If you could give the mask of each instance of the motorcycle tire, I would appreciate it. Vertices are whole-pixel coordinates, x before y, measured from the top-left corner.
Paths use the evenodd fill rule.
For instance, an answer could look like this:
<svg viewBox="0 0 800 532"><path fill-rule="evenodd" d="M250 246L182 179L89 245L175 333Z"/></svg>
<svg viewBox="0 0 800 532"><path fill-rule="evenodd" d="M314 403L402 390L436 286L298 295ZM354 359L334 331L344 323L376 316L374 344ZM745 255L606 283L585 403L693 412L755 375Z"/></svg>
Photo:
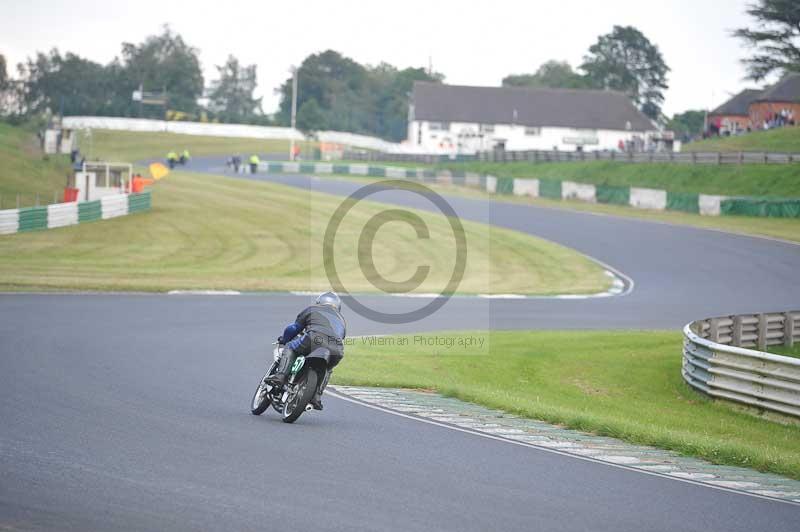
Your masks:
<svg viewBox="0 0 800 532"><path fill-rule="evenodd" d="M270 374L273 368L270 369L259 382L259 384L255 392L251 401L251 413L254 415L261 415L270 405L271 399L265 384L264 381Z"/></svg>
<svg viewBox="0 0 800 532"><path fill-rule="evenodd" d="M310 402L316 391L318 379L317 372L310 368L306 368L299 376L295 384L297 390L294 395L290 395L284 406L282 420L286 423L292 423L298 419L305 411L306 407Z"/></svg>

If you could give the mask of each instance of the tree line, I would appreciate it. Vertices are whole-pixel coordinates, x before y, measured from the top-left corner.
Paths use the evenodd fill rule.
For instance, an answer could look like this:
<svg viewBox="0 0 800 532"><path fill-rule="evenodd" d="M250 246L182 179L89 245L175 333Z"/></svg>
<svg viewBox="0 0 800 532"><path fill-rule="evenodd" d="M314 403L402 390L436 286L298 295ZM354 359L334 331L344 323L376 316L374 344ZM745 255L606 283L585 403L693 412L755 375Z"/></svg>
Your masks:
<svg viewBox="0 0 800 532"><path fill-rule="evenodd" d="M106 66L66 51L40 52L17 66L17 77L9 76L5 58L0 53L0 118L22 121L49 111L58 114L161 118L170 110L170 118L252 124L289 126L293 83L290 75L276 90L281 97L277 113L264 113L261 98L254 97L257 86L257 66L243 64L233 55L216 68L217 76L208 83L204 80L198 51L166 25L159 34L147 37L140 43L123 43L119 55ZM331 49L307 56L298 68L297 127L307 132L327 129L367 134L398 141L406 137L409 97L414 81L444 82L444 75L421 68L400 69L385 62L375 66L363 65ZM626 93L644 114L683 134L696 134L702 127L704 110L690 110L668 118L661 113L670 70L658 47L634 26L615 26L610 33L598 37L576 69L564 61L548 60L532 73L512 74L502 79L502 86L616 90ZM800 4L794 0L758 0L746 10L754 20L751 27L736 29L733 34L754 50L751 56L743 60L750 79L760 81L770 75L800 71ZM166 97L166 106L151 105L132 99L133 92L141 89L155 98Z"/></svg>

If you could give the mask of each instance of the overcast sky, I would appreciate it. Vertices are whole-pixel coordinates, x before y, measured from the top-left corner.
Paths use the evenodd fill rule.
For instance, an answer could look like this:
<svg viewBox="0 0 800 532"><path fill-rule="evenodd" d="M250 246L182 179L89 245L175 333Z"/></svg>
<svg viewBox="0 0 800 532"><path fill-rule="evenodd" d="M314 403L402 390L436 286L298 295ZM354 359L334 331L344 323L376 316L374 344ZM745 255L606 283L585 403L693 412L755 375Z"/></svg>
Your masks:
<svg viewBox="0 0 800 532"><path fill-rule="evenodd" d="M427 66L430 57L435 70L445 74L447 83L496 86L506 74L531 72L548 59L565 60L576 66L600 34L608 33L614 25L633 25L658 46L671 70L664 108L669 115L691 108L712 108L743 88L755 85L742 80L745 72L738 61L749 52L729 32L750 22L744 11L748 0L669 0L658 2L640 0L458 1L429 0L309 1L296 2L195 0L190 2L141 0L130 2L86 0L55 1L35 0L0 0L0 49L11 66L38 51L57 47L105 64L119 54L121 41L138 42L167 23L199 50L206 82L216 76L215 64L222 64L229 53L245 62L258 64L259 94L264 97L264 111L274 112L278 99L273 90L287 77L290 66L312 53L332 48L362 63L376 64L382 60L399 67Z"/></svg>

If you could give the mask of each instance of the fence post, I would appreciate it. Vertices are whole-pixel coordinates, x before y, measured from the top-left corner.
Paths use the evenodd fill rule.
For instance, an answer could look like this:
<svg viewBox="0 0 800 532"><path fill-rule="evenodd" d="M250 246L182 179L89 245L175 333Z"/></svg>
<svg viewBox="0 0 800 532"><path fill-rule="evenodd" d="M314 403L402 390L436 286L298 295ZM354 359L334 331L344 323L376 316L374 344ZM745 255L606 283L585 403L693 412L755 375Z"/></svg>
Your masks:
<svg viewBox="0 0 800 532"><path fill-rule="evenodd" d="M720 165L722 164L722 154L721 152L717 152L717 164Z"/></svg>
<svg viewBox="0 0 800 532"><path fill-rule="evenodd" d="M732 341L731 345L736 346L741 346L742 327L743 327L741 315L737 315L733 317L732 337Z"/></svg>
<svg viewBox="0 0 800 532"><path fill-rule="evenodd" d="M758 349L762 351L766 350L767 342L767 318L766 314L762 313L758 315L757 343Z"/></svg>
<svg viewBox="0 0 800 532"><path fill-rule="evenodd" d="M767 164L768 162L768 154L769 153L765 152L763 154L763 160L764 164Z"/></svg>
<svg viewBox="0 0 800 532"><path fill-rule="evenodd" d="M58 202L57 199L57 190L54 190L53 193L53 204L56 204Z"/></svg>
<svg viewBox="0 0 800 532"><path fill-rule="evenodd" d="M615 151L611 151L611 160L614 161L615 159L615 153L616 153Z"/></svg>
<svg viewBox="0 0 800 532"><path fill-rule="evenodd" d="M789 347L793 347L794 327L794 322L792 312L784 312L784 346Z"/></svg>
<svg viewBox="0 0 800 532"><path fill-rule="evenodd" d="M697 163L697 152L693 152L695 151L691 152L692 163L695 164Z"/></svg>
<svg viewBox="0 0 800 532"><path fill-rule="evenodd" d="M738 155L738 161L741 166L744 162L744 153L740 151Z"/></svg>

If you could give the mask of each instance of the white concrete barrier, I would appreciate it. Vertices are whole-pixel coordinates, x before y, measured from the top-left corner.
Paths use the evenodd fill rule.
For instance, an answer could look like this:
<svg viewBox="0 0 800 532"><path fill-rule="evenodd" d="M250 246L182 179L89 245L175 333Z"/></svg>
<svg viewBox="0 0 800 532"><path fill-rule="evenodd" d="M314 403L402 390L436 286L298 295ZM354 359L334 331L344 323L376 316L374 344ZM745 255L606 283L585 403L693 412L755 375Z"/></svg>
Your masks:
<svg viewBox="0 0 800 532"><path fill-rule="evenodd" d="M0 234L12 234L18 232L19 224L19 209L8 209L6 210L0 210Z"/></svg>
<svg viewBox="0 0 800 532"><path fill-rule="evenodd" d="M667 194L665 190L661 190L655 189L630 187L630 198L629 202L631 206L642 209L665 210L667 203Z"/></svg>
<svg viewBox="0 0 800 532"><path fill-rule="evenodd" d="M368 175L368 171L369 169L368 165L356 164L350 164L350 173L358 175Z"/></svg>
<svg viewBox="0 0 800 532"><path fill-rule="evenodd" d="M486 176L486 191L489 193L494 194L496 193L497 185L497 178L493 176Z"/></svg>
<svg viewBox="0 0 800 532"><path fill-rule="evenodd" d="M127 195L121 194L119 195L111 196L107 196L100 199L101 203L101 212L102 219L107 219L119 216L123 216L128 214L128 199Z"/></svg>
<svg viewBox="0 0 800 532"><path fill-rule="evenodd" d="M331 163L316 163L315 167L315 171L321 173L332 173L333 171L333 164Z"/></svg>
<svg viewBox="0 0 800 532"><path fill-rule="evenodd" d="M562 199L574 199L594 203L596 202L596 189L594 185L590 184L584 184L567 181L562 181Z"/></svg>
<svg viewBox="0 0 800 532"><path fill-rule="evenodd" d="M513 194L519 196L524 196L539 197L539 179L520 179L518 178L513 180Z"/></svg>
<svg viewBox="0 0 800 532"><path fill-rule="evenodd" d="M386 167L386 177L398 179L405 179L405 168L393 167Z"/></svg>
<svg viewBox="0 0 800 532"><path fill-rule="evenodd" d="M64 226L78 224L78 206L77 202L73 202L67 203L54 204L47 206L48 214L47 223L48 228L62 227Z"/></svg>
<svg viewBox="0 0 800 532"><path fill-rule="evenodd" d="M699 211L701 215L718 216L721 214L721 201L726 198L723 196L699 194Z"/></svg>

